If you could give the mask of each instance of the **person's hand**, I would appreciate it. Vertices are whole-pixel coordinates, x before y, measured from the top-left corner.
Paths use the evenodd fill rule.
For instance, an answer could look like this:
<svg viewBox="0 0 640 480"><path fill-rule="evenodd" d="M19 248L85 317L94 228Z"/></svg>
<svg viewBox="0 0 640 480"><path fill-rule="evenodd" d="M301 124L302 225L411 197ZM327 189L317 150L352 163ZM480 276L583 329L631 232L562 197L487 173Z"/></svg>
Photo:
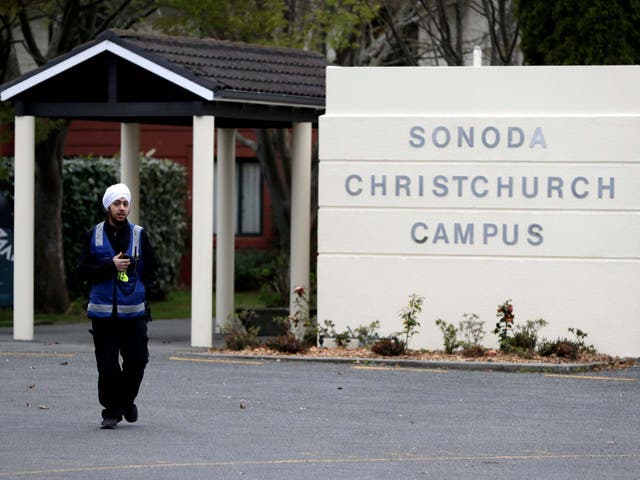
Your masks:
<svg viewBox="0 0 640 480"><path fill-rule="evenodd" d="M123 253L121 252L114 256L112 260L114 264L117 271L126 271L130 264L130 260L128 257L124 258L123 257Z"/></svg>

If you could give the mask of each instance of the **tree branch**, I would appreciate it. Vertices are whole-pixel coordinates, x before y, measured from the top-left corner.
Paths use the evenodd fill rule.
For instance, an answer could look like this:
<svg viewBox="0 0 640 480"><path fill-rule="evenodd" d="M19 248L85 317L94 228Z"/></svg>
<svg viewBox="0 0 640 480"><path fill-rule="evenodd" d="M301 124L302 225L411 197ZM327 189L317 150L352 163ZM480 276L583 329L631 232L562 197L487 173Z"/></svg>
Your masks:
<svg viewBox="0 0 640 480"><path fill-rule="evenodd" d="M33 35L33 31L31 27L29 18L27 17L26 8L23 4L21 6L18 17L19 17L20 25L21 30L27 50L38 66L41 66L45 64L47 60L43 55L36 43Z"/></svg>

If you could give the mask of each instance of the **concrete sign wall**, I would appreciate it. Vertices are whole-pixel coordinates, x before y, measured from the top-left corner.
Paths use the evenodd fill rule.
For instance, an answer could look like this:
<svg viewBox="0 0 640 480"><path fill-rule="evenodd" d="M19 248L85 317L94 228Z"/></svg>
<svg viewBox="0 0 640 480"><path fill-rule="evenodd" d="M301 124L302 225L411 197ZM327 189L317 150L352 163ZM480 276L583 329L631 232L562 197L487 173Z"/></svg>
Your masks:
<svg viewBox="0 0 640 480"><path fill-rule="evenodd" d="M512 298L517 323L542 317L550 323L540 334L550 339L567 335L569 326L583 329L600 352L640 357L640 296L636 285L640 272L640 86L640 67L595 67L329 68L327 72L327 112L320 120L318 321L332 320L339 331L380 320L383 335L403 329L398 313L413 292L426 297L419 332L409 347L442 349L442 337L434 322L437 317L457 325L464 313L477 313L486 323L486 345L498 344L493 331L497 305Z"/></svg>

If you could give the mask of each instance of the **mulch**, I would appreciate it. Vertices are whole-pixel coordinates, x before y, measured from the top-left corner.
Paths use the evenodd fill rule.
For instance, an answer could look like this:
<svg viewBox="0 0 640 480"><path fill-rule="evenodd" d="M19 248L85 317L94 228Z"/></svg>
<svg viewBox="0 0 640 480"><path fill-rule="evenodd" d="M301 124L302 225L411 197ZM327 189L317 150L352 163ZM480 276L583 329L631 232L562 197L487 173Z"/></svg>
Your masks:
<svg viewBox="0 0 640 480"><path fill-rule="evenodd" d="M414 350L409 350L403 355L390 357L376 354L369 349L359 347L355 348L335 347L311 347L303 353L289 354L274 350L263 346L240 350L220 349L211 349L210 353L266 357L273 356L283 356L317 358L343 358L367 360L372 359L391 359L451 362L486 362L520 364L548 364L552 365L571 364L592 364L599 363L603 365L599 369L621 369L628 368L637 364L637 359L616 357L604 354L585 353L580 355L577 359L565 358L554 356L545 356L535 355L530 358L526 358L516 355L495 351L481 356L473 357L464 356L458 353L448 354L442 351Z"/></svg>

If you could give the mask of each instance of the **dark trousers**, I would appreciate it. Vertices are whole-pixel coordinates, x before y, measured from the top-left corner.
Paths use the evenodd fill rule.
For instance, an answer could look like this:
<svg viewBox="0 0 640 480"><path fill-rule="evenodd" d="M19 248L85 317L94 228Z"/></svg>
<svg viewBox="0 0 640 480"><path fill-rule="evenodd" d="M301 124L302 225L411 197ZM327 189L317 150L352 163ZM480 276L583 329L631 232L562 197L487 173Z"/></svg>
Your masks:
<svg viewBox="0 0 640 480"><path fill-rule="evenodd" d="M105 418L121 418L124 409L132 405L138 393L149 358L147 327L147 321L145 317L137 319L124 319L118 318L92 319L92 333L94 341L98 373L98 396L100 404L104 407L101 415ZM122 364L119 363L122 356Z"/></svg>

